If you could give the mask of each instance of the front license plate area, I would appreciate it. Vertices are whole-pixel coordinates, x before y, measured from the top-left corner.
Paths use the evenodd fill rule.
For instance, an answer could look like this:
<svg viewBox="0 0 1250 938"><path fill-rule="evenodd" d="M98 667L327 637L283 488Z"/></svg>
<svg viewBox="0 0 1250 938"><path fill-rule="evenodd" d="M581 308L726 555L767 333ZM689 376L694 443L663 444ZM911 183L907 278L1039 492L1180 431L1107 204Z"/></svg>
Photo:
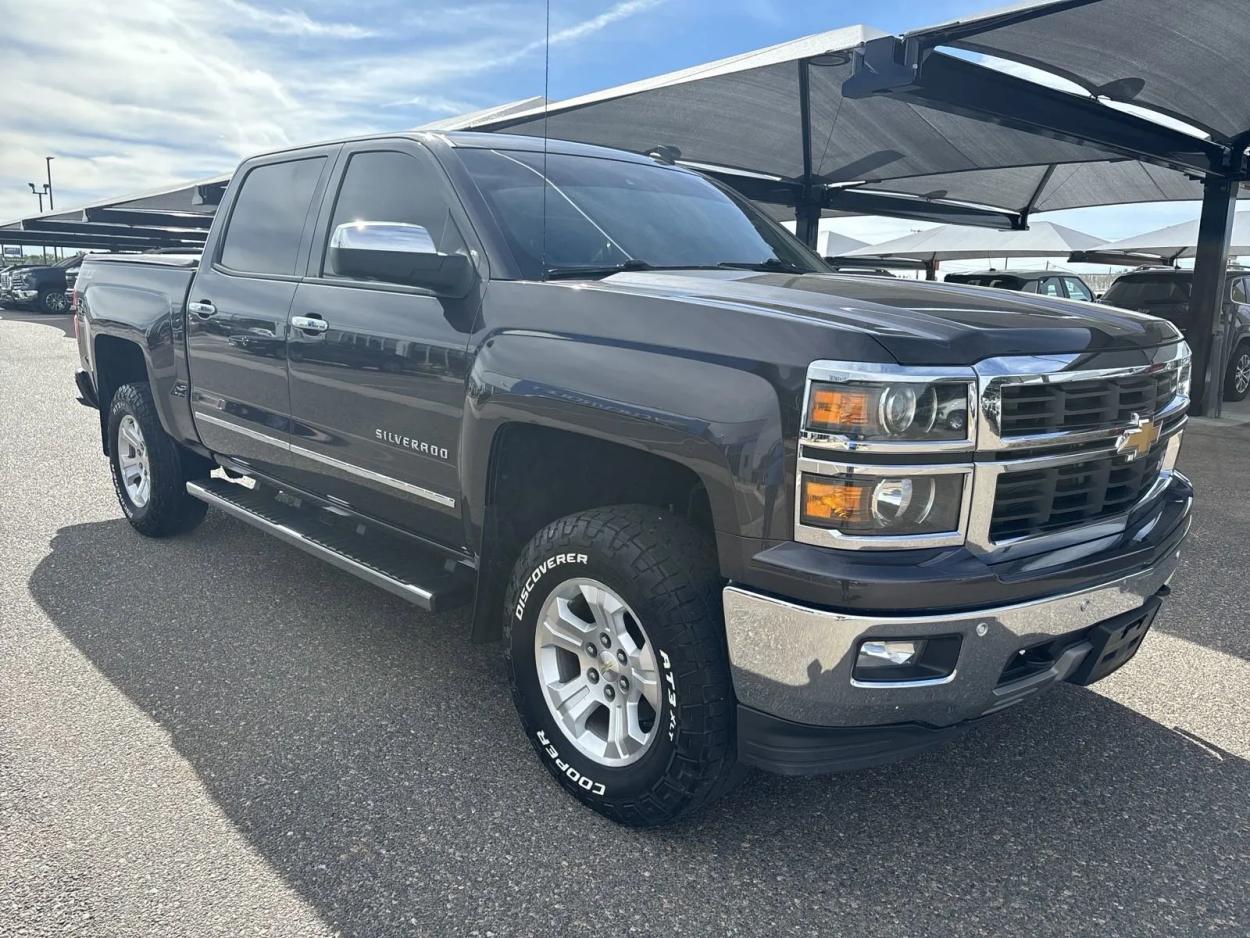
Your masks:
<svg viewBox="0 0 1250 938"><path fill-rule="evenodd" d="M1094 647L1068 679L1072 684L1089 685L1104 678L1124 665L1136 654L1160 607L1161 601L1159 597L1151 597L1143 607L1105 621L1095 626L1089 631L1087 639Z"/></svg>

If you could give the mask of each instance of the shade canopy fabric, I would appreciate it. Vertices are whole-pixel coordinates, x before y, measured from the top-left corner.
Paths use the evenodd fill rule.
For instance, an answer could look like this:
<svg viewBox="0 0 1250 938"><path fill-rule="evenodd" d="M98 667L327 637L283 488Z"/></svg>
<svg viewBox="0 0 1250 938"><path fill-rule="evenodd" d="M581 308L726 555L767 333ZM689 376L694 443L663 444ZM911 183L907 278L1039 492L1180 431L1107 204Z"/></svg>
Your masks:
<svg viewBox="0 0 1250 938"><path fill-rule="evenodd" d="M854 250L867 246L865 242L831 231L821 231L818 243L818 252L823 256L843 256Z"/></svg>
<svg viewBox="0 0 1250 938"><path fill-rule="evenodd" d="M843 94L843 86L856 70L855 51L889 37L867 25L824 33L556 103L469 123L474 129L539 134L643 152L661 146L674 147L682 162L754 175L743 188L781 217L794 217L793 190L769 192L761 180L795 181L844 190L826 203L824 215L869 213L850 195L896 193L928 204L957 203L1000 209L1024 218L1028 213L1097 205L1201 198L1201 183L1171 168L1166 159L1126 157L1131 149L1063 139L1064 134L1027 132L1003 121L966 115L977 108L919 106L906 95ZM923 45L928 54L983 73L990 70L969 62L987 54L1048 71L1087 89L1087 96L1060 95L1117 118L1163 131L1158 123L1124 115L1126 104L1212 131L1222 141L1250 130L1250 98L1240 91L1250 83L1250 23L1242 0L1203 0L1195 17L1171 0L1047 0L913 31L903 38ZM1167 142L1209 144L1196 132ZM802 109L806 82L810 109ZM961 57L937 50L964 50Z"/></svg>
<svg viewBox="0 0 1250 938"><path fill-rule="evenodd" d="M1244 0L1203 0L1179 3L1175 0L1035 0L964 20L956 20L912 32L909 37L948 37L948 45L1034 66L1076 83L1093 95L1153 110L1202 129L1228 141L1250 130L1250 97L1245 93L1250 73L1246 28L1247 8Z"/></svg>
<svg viewBox="0 0 1250 938"><path fill-rule="evenodd" d="M803 177L805 165L800 85L803 61L810 60L810 170L821 185L842 185L939 174L1112 159L1116 154L883 98L843 99L841 85L851 75L853 50L866 41L886 34L863 25L812 35L775 46L516 113L457 124L458 128L541 135L641 152L663 146L676 148L681 162L698 167L713 167L781 180ZM1005 201L993 203L979 197L965 200L1021 208L1037 185L1004 190Z"/></svg>
<svg viewBox="0 0 1250 938"><path fill-rule="evenodd" d="M1199 224L1196 219L1119 240L1098 245L1096 249L1099 253L1114 253L1144 255L1172 262L1181 258L1195 257ZM1233 256L1250 255L1250 210L1235 212L1229 254Z"/></svg>
<svg viewBox="0 0 1250 938"><path fill-rule="evenodd" d="M1065 256L1074 251L1088 250L1102 243L1100 238L1064 226L1041 221L1022 231L996 231L984 228L960 226L939 226L876 245L868 245L846 253L851 257L899 257L930 261L999 257L1032 257Z"/></svg>

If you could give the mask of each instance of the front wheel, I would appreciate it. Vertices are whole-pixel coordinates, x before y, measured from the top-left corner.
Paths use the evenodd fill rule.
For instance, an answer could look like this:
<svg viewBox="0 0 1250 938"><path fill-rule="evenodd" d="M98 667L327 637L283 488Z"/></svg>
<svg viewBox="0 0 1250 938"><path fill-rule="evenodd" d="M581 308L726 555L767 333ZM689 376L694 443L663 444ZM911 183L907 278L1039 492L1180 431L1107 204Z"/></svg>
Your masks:
<svg viewBox="0 0 1250 938"><path fill-rule="evenodd" d="M145 383L132 383L118 388L111 401L108 417L109 456L113 482L119 502L130 524L143 535L160 537L191 530L203 520L207 505L187 494L185 486L189 478L179 448L161 427L149 385Z"/></svg>
<svg viewBox="0 0 1250 938"><path fill-rule="evenodd" d="M1250 341L1245 341L1238 345L1232 356L1226 378L1224 393L1227 401L1237 402L1245 399L1250 392Z"/></svg>
<svg viewBox="0 0 1250 938"><path fill-rule="evenodd" d="M709 540L683 521L645 506L621 506L582 512L558 520L539 532L522 552L509 586L505 630L513 695L524 728L541 761L566 790L598 812L624 825L649 826L669 823L712 800L736 779L735 705L724 642L720 602L720 580Z"/></svg>

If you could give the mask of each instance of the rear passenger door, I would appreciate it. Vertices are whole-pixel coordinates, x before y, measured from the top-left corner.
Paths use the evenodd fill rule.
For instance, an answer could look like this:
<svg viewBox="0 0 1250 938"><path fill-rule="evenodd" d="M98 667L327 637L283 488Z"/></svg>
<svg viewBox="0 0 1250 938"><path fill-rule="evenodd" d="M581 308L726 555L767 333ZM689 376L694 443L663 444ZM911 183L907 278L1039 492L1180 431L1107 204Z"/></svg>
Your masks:
<svg viewBox="0 0 1250 938"><path fill-rule="evenodd" d="M290 321L316 325L311 329L293 327L288 333L293 462L300 487L453 547L463 545L458 449L469 365L466 348L477 308L476 291L466 300L441 299L428 290L396 283L358 280L335 271L327 247L337 225L362 221L402 223L424 227L440 253L482 254L444 172L431 154L413 140L371 140L346 146L324 201L305 279L297 288Z"/></svg>
<svg viewBox="0 0 1250 938"><path fill-rule="evenodd" d="M287 319L309 243L311 224L337 147L300 151L244 164L238 174L221 224L208 244L188 296L187 335L192 407L201 440L212 450L268 474L281 474L289 462L288 448L290 403L286 359Z"/></svg>

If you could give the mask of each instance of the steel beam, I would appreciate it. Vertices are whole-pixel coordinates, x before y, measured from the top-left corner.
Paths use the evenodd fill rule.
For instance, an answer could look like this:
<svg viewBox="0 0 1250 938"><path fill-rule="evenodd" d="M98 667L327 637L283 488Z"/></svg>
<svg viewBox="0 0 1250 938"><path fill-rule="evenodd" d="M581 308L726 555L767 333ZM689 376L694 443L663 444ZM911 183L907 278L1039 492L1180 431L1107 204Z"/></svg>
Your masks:
<svg viewBox="0 0 1250 938"><path fill-rule="evenodd" d="M100 207L89 207L83 210L83 221L121 225L154 226L182 229L208 229L211 225L214 215L210 214L140 209L127 209Z"/></svg>
<svg viewBox="0 0 1250 938"><path fill-rule="evenodd" d="M174 229L162 227L104 224L85 222L61 221L46 219L32 219L23 221L23 230L90 236L144 238L183 241L203 242L208 233L202 229Z"/></svg>
<svg viewBox="0 0 1250 938"><path fill-rule="evenodd" d="M1235 170L1236 157L1231 149L1106 106L1095 100L1063 92L937 51L915 39L888 36L870 40L855 52L851 77L843 83L842 94L849 99L881 95L1050 138L1085 145L1125 157L1201 176Z"/></svg>
<svg viewBox="0 0 1250 938"><path fill-rule="evenodd" d="M825 208L854 214L877 215L945 224L969 225L1004 230L1019 230L1027 227L1020 215L999 209L928 199L921 197L849 188L827 190L825 196Z"/></svg>
<svg viewBox="0 0 1250 938"><path fill-rule="evenodd" d="M58 246L85 249L139 251L157 248L184 248L188 251L195 252L202 250L203 246L201 242L186 242L170 239L161 239L57 233L41 231L6 231L4 235L4 243L30 246L41 246L54 244Z"/></svg>
<svg viewBox="0 0 1250 938"><path fill-rule="evenodd" d="M1222 409L1223 376L1226 358L1225 340L1231 306L1225 302L1228 256L1239 184L1235 179L1207 178L1203 185L1203 196L1190 300L1190 321L1189 342L1193 351L1192 385L1193 413L1218 418Z"/></svg>

